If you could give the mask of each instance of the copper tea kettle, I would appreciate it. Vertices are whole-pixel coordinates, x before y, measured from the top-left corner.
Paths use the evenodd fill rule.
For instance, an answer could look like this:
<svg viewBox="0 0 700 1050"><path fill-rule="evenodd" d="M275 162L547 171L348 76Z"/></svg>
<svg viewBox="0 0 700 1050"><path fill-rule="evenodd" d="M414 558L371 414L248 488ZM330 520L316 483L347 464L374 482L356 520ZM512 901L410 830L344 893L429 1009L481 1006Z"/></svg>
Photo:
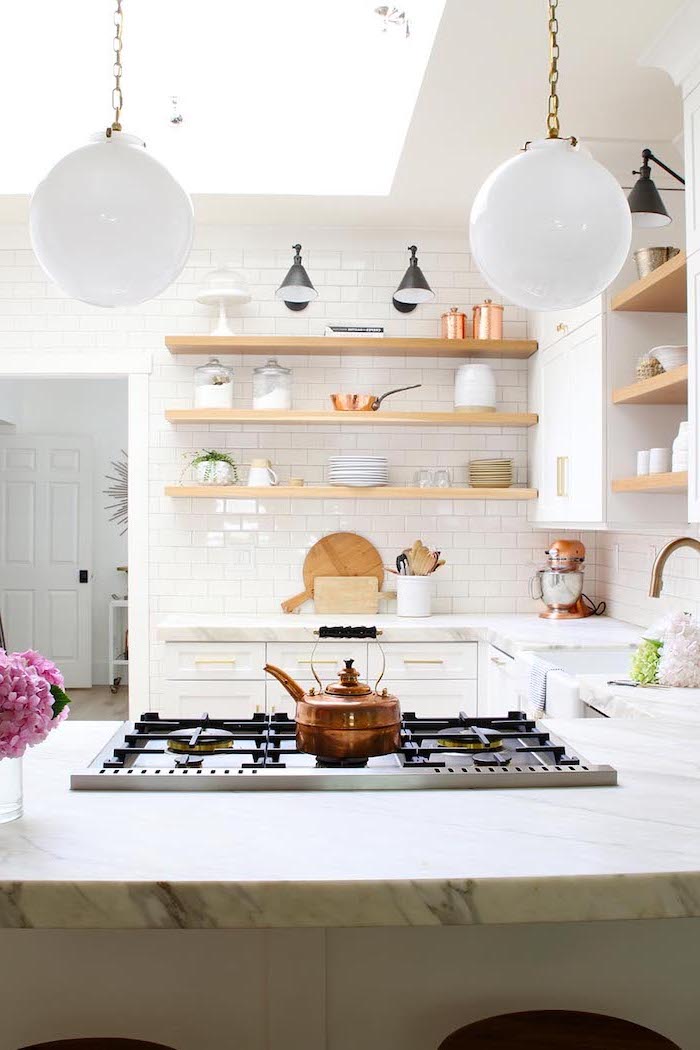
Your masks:
<svg viewBox="0 0 700 1050"><path fill-rule="evenodd" d="M398 699L390 694L386 688L378 692L383 670L374 689L359 680L359 674L352 659L345 660L345 666L339 673L339 680L324 687L315 670L312 655L311 668L318 685L307 692L288 673L273 665L267 664L263 670L279 681L296 703L296 743L299 751L329 760L362 760L396 752L400 745L400 705Z"/></svg>

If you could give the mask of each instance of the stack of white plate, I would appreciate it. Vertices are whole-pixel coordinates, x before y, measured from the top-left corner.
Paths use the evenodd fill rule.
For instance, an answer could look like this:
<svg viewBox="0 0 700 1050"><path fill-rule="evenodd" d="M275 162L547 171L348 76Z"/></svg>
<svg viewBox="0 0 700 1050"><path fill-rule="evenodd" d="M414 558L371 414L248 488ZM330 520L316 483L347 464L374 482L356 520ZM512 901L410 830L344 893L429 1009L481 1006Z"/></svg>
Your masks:
<svg viewBox="0 0 700 1050"><path fill-rule="evenodd" d="M470 487L509 488L513 482L513 463L511 459L496 459L494 460L470 460L468 471Z"/></svg>
<svg viewBox="0 0 700 1050"><path fill-rule="evenodd" d="M688 363L688 349L687 345L664 345L652 348L650 355L659 361L663 369L667 372L680 367Z"/></svg>
<svg viewBox="0 0 700 1050"><path fill-rule="evenodd" d="M357 455L330 457L328 465L328 480L331 485L342 486L367 487L388 485L389 479L387 458Z"/></svg>

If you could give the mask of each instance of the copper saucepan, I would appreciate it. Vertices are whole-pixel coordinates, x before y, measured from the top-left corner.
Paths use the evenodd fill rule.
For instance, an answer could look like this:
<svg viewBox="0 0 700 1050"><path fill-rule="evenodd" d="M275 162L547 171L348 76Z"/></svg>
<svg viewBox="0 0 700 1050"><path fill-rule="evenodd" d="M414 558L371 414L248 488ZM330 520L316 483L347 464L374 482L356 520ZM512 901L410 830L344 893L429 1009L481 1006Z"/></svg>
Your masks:
<svg viewBox="0 0 700 1050"><path fill-rule="evenodd" d="M396 393L419 388L423 384L416 384L391 390L379 396L372 394L345 394L335 393L330 396L335 410L344 412L353 411L377 411L385 398Z"/></svg>

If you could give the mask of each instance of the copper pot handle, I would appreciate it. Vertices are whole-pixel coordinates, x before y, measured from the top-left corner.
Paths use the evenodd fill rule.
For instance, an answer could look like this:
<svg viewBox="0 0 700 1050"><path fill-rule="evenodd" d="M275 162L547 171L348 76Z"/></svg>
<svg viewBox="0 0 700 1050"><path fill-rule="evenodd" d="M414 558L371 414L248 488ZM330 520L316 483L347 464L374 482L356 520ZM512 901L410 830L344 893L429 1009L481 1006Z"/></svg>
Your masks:
<svg viewBox="0 0 700 1050"><path fill-rule="evenodd" d="M375 399L371 406L373 411L377 411L380 407L381 404L384 399L394 394L421 387L421 383L394 389L387 392Z"/></svg>

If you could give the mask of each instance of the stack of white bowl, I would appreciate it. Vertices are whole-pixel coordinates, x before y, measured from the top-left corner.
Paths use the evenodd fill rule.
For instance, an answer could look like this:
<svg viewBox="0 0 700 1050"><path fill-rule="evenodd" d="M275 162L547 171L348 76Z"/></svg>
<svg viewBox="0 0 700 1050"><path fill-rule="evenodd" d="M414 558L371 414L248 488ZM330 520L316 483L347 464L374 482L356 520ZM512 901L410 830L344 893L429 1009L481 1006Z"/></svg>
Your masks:
<svg viewBox="0 0 700 1050"><path fill-rule="evenodd" d="M358 455L330 457L328 465L328 480L330 485L358 487L368 487L388 485L389 480L388 471L388 461L386 457L377 457Z"/></svg>
<svg viewBox="0 0 700 1050"><path fill-rule="evenodd" d="M511 487L513 480L513 461L509 459L487 459L483 460L471 460L468 469L470 487L499 488L506 488Z"/></svg>
<svg viewBox="0 0 700 1050"><path fill-rule="evenodd" d="M688 471L689 457L689 423L686 421L680 423L679 431L677 436L673 442L672 455L672 466L671 468L673 472L684 472Z"/></svg>

